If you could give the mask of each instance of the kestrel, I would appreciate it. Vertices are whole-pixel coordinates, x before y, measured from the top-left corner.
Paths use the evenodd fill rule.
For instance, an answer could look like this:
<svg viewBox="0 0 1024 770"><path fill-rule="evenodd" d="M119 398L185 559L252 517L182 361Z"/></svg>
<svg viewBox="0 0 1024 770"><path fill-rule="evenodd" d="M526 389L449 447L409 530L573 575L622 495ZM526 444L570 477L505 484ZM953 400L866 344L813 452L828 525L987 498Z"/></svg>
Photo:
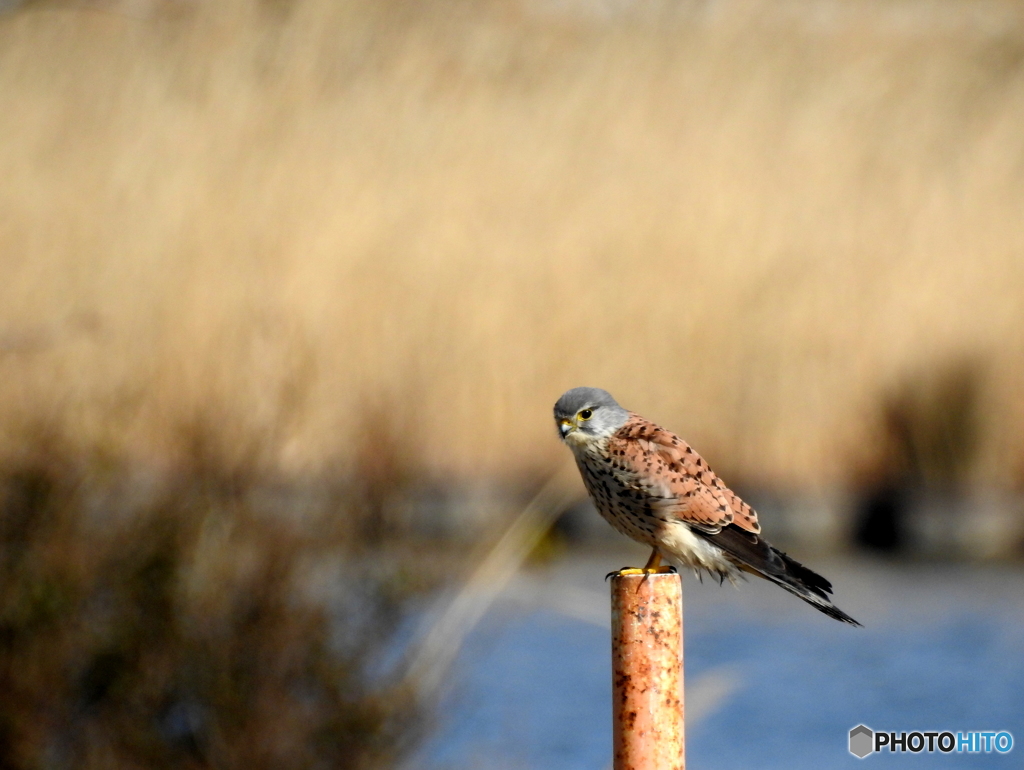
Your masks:
<svg viewBox="0 0 1024 770"><path fill-rule="evenodd" d="M554 406L554 415L562 440L571 448L587 490L600 514L619 532L653 548L644 571L658 570L662 557L733 582L745 571L775 583L836 620L860 626L858 622L831 603L831 583L763 540L755 511L726 486L695 451L683 439L619 405L609 393L598 388L579 387L565 392Z"/></svg>

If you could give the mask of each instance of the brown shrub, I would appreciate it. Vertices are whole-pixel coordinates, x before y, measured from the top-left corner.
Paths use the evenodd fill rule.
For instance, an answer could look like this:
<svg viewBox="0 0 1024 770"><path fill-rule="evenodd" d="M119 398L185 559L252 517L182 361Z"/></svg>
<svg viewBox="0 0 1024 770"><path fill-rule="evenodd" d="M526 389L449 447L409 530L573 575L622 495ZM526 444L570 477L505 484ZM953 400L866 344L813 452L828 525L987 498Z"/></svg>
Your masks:
<svg viewBox="0 0 1024 770"><path fill-rule="evenodd" d="M0 767L152 768L169 767L267 768L372 767L391 764L416 737L421 706L381 661L395 646L413 584L400 572L360 556L358 514L344 507L343 497L329 490L310 503L310 487L284 487L250 470L218 468L209 452L196 454L204 460L154 482L128 466L70 453L58 440L38 441L17 463L0 471Z"/></svg>

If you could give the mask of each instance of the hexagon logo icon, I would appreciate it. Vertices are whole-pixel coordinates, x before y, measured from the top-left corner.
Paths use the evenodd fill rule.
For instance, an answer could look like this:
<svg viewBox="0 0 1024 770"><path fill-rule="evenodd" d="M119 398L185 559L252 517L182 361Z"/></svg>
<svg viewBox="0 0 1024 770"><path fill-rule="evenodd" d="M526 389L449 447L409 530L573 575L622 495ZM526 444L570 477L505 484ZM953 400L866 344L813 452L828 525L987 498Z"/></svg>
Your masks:
<svg viewBox="0 0 1024 770"><path fill-rule="evenodd" d="M873 752L873 730L862 724L850 730L849 735L849 752L861 760Z"/></svg>

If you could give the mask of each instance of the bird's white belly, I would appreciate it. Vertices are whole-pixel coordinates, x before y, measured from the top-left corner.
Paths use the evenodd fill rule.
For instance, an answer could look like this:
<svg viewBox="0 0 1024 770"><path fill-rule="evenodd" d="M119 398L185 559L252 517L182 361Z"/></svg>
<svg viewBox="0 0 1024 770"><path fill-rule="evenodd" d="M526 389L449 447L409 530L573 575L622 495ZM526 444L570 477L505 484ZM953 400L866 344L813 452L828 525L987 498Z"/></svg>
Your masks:
<svg viewBox="0 0 1024 770"><path fill-rule="evenodd" d="M733 574L736 568L726 557L722 549L693 533L687 525L681 522L664 522L659 533L658 546L664 555L674 559L689 567L729 575Z"/></svg>

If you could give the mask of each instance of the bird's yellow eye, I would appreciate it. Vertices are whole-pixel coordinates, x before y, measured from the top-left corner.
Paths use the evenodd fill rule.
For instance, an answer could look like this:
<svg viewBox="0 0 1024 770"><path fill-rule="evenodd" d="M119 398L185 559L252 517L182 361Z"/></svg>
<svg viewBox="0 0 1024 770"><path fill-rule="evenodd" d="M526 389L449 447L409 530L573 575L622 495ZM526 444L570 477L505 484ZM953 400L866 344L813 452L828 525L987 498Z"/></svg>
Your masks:
<svg viewBox="0 0 1024 770"><path fill-rule="evenodd" d="M591 409L583 409L578 413L578 417L582 420L589 420L592 416L593 413Z"/></svg>

